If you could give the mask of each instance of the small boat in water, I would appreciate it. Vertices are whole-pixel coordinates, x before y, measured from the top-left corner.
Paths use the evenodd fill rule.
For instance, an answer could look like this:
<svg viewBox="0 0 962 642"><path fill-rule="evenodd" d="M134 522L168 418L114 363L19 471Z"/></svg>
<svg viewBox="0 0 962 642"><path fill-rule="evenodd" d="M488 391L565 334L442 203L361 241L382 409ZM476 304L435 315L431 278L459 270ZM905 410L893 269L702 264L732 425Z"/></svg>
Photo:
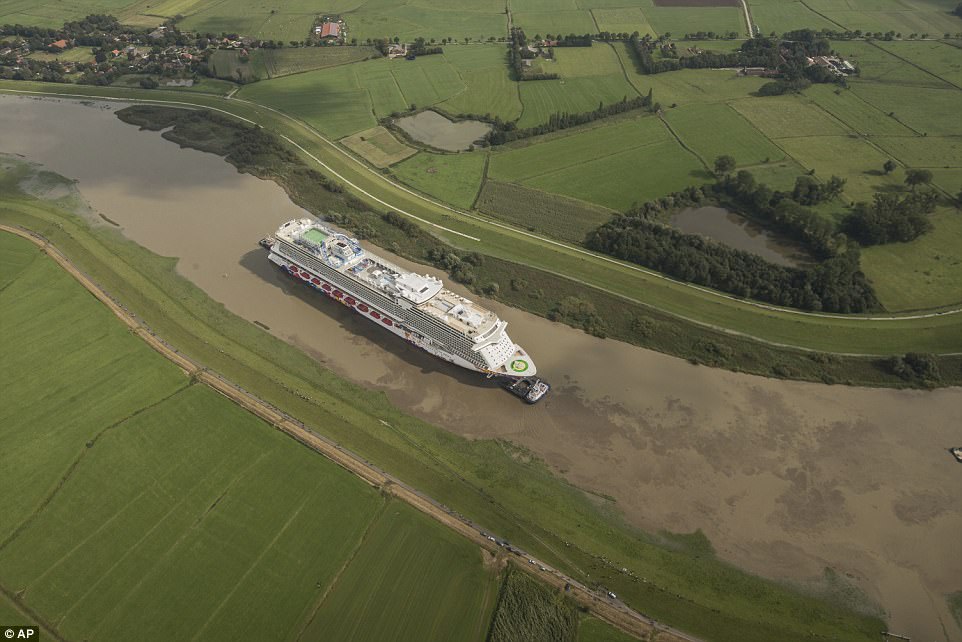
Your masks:
<svg viewBox="0 0 962 642"><path fill-rule="evenodd" d="M551 388L550 384L537 377L503 380L502 387L523 400L529 404L535 404L545 397Z"/></svg>
<svg viewBox="0 0 962 642"><path fill-rule="evenodd" d="M956 447L954 448L950 448L949 451L956 459L958 462L962 463L962 447Z"/></svg>

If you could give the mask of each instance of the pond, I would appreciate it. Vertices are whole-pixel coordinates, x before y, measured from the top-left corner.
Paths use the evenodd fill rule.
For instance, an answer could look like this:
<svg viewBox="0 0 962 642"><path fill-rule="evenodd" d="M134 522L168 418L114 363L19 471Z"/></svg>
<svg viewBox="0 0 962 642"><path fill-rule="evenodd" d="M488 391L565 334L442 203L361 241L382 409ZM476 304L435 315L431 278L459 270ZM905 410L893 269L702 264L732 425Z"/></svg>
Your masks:
<svg viewBox="0 0 962 642"><path fill-rule="evenodd" d="M705 236L733 248L753 253L772 263L792 267L800 267L813 263L814 259L803 249L789 240L774 233L739 215L720 207L709 206L694 208L685 208L671 217L670 224L681 232Z"/></svg>
<svg viewBox="0 0 962 642"><path fill-rule="evenodd" d="M396 121L397 125L414 140L438 149L449 151L462 151L470 149L473 143L482 138L492 130L492 125L478 121L468 120L455 122L434 111L427 110L414 115L407 116Z"/></svg>

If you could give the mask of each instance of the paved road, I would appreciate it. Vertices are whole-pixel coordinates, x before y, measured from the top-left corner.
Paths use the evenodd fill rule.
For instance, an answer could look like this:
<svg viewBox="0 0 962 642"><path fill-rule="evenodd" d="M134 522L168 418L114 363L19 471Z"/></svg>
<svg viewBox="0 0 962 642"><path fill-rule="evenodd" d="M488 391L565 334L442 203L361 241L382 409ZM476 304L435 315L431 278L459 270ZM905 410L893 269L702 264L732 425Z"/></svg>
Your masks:
<svg viewBox="0 0 962 642"><path fill-rule="evenodd" d="M178 366L185 374L210 387L253 414L359 477L369 484L386 491L492 553L504 556L519 568L562 590L567 586L569 596L587 608L594 615L629 634L641 637L657 632L659 642L701 642L700 639L654 621L604 593L595 591L517 548L513 554L481 533L486 531L457 513L331 440L316 433L299 421L182 354L155 334L121 304L75 266L45 238L27 230L0 224L0 230L27 239L39 247L107 307L126 325L155 350Z"/></svg>

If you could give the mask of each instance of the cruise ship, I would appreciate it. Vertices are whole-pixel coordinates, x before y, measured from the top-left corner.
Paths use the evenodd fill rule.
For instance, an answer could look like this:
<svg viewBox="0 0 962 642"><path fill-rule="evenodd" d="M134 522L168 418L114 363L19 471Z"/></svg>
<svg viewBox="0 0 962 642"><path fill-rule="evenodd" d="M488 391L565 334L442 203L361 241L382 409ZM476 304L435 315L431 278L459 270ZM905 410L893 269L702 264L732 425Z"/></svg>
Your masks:
<svg viewBox="0 0 962 642"><path fill-rule="evenodd" d="M313 219L305 218L290 221L280 226L275 235L261 242L270 250L269 259L294 277L352 309L357 313L424 350L456 365L488 375L525 380L535 375L536 367L530 356L507 335L505 323L493 312L443 287L442 281L434 277L407 271L380 257L364 250L356 240L336 231Z"/></svg>

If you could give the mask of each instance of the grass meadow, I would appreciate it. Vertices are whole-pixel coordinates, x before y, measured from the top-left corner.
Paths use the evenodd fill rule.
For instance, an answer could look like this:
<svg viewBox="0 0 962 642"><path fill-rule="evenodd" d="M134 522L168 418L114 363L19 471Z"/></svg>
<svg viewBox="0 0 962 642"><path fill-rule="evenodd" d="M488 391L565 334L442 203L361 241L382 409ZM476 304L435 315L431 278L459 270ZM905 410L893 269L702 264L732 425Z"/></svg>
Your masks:
<svg viewBox="0 0 962 642"><path fill-rule="evenodd" d="M417 150L401 142L389 131L383 127L379 126L345 138L339 142L378 168L384 168L401 161L415 154Z"/></svg>
<svg viewBox="0 0 962 642"><path fill-rule="evenodd" d="M353 47L313 47L270 49L255 49L251 55L257 68L265 70L266 78L271 78L361 61L369 57L380 56L374 48L361 46Z"/></svg>
<svg viewBox="0 0 962 642"><path fill-rule="evenodd" d="M665 120L683 143L697 154L710 166L715 158L725 153L734 157L739 165L755 165L760 163L780 161L785 155L783 151L762 134L743 117L726 104L714 103L713 104L693 105L666 111Z"/></svg>
<svg viewBox="0 0 962 642"><path fill-rule="evenodd" d="M463 538L398 501L389 501L369 527L346 567L340 572L334 591L319 603L302 635L303 640L358 642L370 640L456 640L483 642L486 638L498 591L498 573L485 569L481 557L490 555Z"/></svg>
<svg viewBox="0 0 962 642"><path fill-rule="evenodd" d="M589 232L610 219L614 212L588 203L510 183L504 183L488 180L484 184L476 205L479 210L493 217L532 231L573 243L581 243Z"/></svg>
<svg viewBox="0 0 962 642"><path fill-rule="evenodd" d="M403 182L430 196L466 209L470 208L474 202L482 183L486 161L485 156L479 153L439 154L423 151L416 155L394 166L391 171Z"/></svg>

